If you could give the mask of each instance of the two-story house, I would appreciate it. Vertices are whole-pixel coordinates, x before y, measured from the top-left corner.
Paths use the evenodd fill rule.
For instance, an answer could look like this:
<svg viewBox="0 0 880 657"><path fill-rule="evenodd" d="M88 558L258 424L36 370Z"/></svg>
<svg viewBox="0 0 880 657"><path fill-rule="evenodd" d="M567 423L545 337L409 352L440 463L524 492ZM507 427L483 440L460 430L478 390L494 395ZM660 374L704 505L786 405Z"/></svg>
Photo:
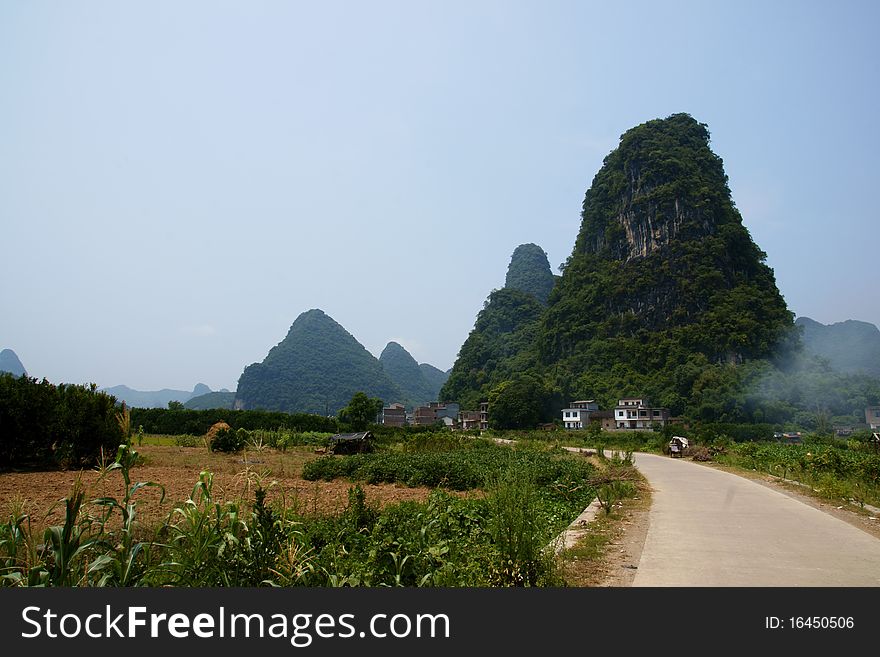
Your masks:
<svg viewBox="0 0 880 657"><path fill-rule="evenodd" d="M660 407L652 407L646 398L625 398L619 400L614 410L614 421L616 429L631 430L650 430L657 426L665 427L669 420L669 409Z"/></svg>
<svg viewBox="0 0 880 657"><path fill-rule="evenodd" d="M598 411L598 403L593 400L581 400L571 402L569 408L563 409L562 414L563 425L565 429L573 430L584 429L589 426L590 419L590 415Z"/></svg>

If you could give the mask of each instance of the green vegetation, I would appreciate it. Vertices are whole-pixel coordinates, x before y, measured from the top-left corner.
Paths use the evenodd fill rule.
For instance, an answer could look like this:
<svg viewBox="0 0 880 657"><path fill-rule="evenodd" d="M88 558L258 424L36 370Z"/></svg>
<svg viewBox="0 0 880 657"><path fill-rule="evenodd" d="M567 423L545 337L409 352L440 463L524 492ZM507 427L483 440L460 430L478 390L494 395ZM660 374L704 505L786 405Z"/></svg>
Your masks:
<svg viewBox="0 0 880 657"><path fill-rule="evenodd" d="M448 401L459 401L462 409L477 410L480 402L488 399L490 391L515 373L534 369L536 363L528 351L537 337L540 317L545 307L533 296L518 290L506 289L493 291L478 315L474 328L461 348L453 370L440 393L442 399Z"/></svg>
<svg viewBox="0 0 880 657"><path fill-rule="evenodd" d="M546 253L538 245L530 243L518 246L513 252L505 280L505 288L517 290L533 296L543 304L547 303L550 294L554 286L555 280Z"/></svg>
<svg viewBox="0 0 880 657"><path fill-rule="evenodd" d="M113 397L97 391L95 386L53 385L44 379L40 382L27 376L16 377L4 372L0 377L0 467L35 467L55 466L77 468L94 464L102 448L111 453L126 436L117 419L117 411Z"/></svg>
<svg viewBox="0 0 880 657"><path fill-rule="evenodd" d="M232 409L234 404L235 392L210 392L191 398L183 404L185 408L193 410L206 410L218 408L223 409Z"/></svg>
<svg viewBox="0 0 880 657"><path fill-rule="evenodd" d="M513 450L484 441L477 441L472 444L446 449L401 452L384 450L371 454L359 454L342 457L324 457L310 462L304 466L303 477L307 480L344 478L369 483L399 483L411 486L441 487L462 491L485 486L488 478L508 467L526 470L536 485L553 487L557 486L566 491L577 488L589 475L589 467L585 462L565 457L561 454L533 449Z"/></svg>
<svg viewBox="0 0 880 657"><path fill-rule="evenodd" d="M352 398L346 407L341 410L339 416L339 421L345 425L349 430L358 432L366 430L369 425L375 423L379 414L382 411L383 405L382 399L370 398L363 392L357 392Z"/></svg>
<svg viewBox="0 0 880 657"><path fill-rule="evenodd" d="M419 406L431 401L436 401L441 387L446 377L444 373L429 365L419 365L411 355L402 346L395 342L389 342L381 354L379 360L383 368L393 382L401 391L402 397L398 399L388 399L388 403L395 402L402 403L409 407Z"/></svg>
<svg viewBox="0 0 880 657"><path fill-rule="evenodd" d="M635 127L622 136L619 148L607 157L584 200L581 230L543 321L538 346L542 362L562 388L596 391L596 396L645 395L676 413L703 416L738 387L736 367L742 363L779 356L795 342L791 315L777 289L772 270L764 264L765 254L753 243L731 199L721 160L708 148L709 131L688 115L681 114Z"/></svg>
<svg viewBox="0 0 880 657"><path fill-rule="evenodd" d="M62 524L48 528L42 541L31 529L30 517L14 509L0 527L0 583L12 586L542 586L563 584L549 542L592 500L596 483L607 483L586 460L550 448L512 449L448 434L414 435L375 454L321 458L317 463L361 464L350 470L355 478L364 469L384 472L381 480L396 481L434 481L438 487L425 502L396 503L381 509L371 506L359 485L349 489L347 508L332 516L310 513L293 498L283 498L274 504L267 502L267 489L255 479L253 499L221 503L214 498L212 474L203 471L189 498L176 506L158 526L148 527L139 524L137 493L154 482L136 482L132 476L139 456L126 442L120 446L115 463L102 469L102 478L119 471L126 484L122 500L109 497L87 500L78 485L66 500ZM477 493L464 499L443 489L456 487Z"/></svg>
<svg viewBox="0 0 880 657"><path fill-rule="evenodd" d="M439 399L440 391L449 376L449 371L445 372L432 365L425 363L420 363L419 367L424 377L434 394L429 401L434 401Z"/></svg>
<svg viewBox="0 0 880 657"><path fill-rule="evenodd" d="M585 195L580 234L545 307L528 302L511 289L493 292L465 342L441 396L469 408L492 397L505 407L489 410L499 427L524 427L558 419L558 411L573 398L595 398L605 410L624 396L646 397L676 415L704 423L740 423L795 424L809 429L830 423L856 424L865 406L880 400L877 381L868 377L833 373L819 362L800 355L799 335L762 252L753 242L732 199L721 159L710 150L708 128L684 113L651 121L625 132L618 148L609 154ZM517 391L528 385L534 393L530 403Z"/></svg>
<svg viewBox="0 0 880 657"><path fill-rule="evenodd" d="M554 403L553 391L549 390L545 382L539 377L530 373L514 375L512 379L502 382L489 393L489 425L497 429L526 429L534 427L545 418L552 414Z"/></svg>
<svg viewBox="0 0 880 657"><path fill-rule="evenodd" d="M235 453L242 451L251 439L249 432L241 428L236 430L223 428L219 430L211 441L209 446L211 451Z"/></svg>
<svg viewBox="0 0 880 657"><path fill-rule="evenodd" d="M851 500L860 504L880 505L880 452L868 443L867 436L863 436L863 440L854 439L844 443L818 438L809 439L803 444L782 444L763 442L731 443L724 441L715 441L709 448L712 458L719 463L766 473L805 484L823 497L836 500Z"/></svg>
<svg viewBox="0 0 880 657"><path fill-rule="evenodd" d="M259 410L239 411L224 409L195 410L183 409L174 410L157 408L144 409L140 408L131 409L132 425L143 427L144 432L150 434L178 435L182 434L203 435L217 422L224 421L234 429L243 428L249 430L261 429L272 430L281 428L296 431L338 432L336 419L308 414L292 414Z"/></svg>
<svg viewBox="0 0 880 657"><path fill-rule="evenodd" d="M244 404L244 408L328 415L335 415L358 390L387 401L402 398L402 394L389 378L378 361L339 324L319 310L311 310L300 315L292 325L285 339L270 350L263 362L247 366L239 379L236 399Z"/></svg>

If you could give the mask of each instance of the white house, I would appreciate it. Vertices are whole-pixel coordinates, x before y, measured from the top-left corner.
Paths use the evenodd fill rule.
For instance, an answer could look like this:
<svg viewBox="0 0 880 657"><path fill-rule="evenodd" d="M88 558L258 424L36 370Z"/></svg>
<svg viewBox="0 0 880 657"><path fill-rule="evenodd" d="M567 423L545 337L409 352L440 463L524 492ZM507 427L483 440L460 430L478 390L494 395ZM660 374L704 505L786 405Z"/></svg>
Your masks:
<svg viewBox="0 0 880 657"><path fill-rule="evenodd" d="M657 426L666 426L669 420L669 409L651 406L646 398L625 398L619 400L614 410L614 424L616 429L641 430L650 430Z"/></svg>
<svg viewBox="0 0 880 657"><path fill-rule="evenodd" d="M590 414L599 410L597 402L593 400L572 401L569 408L563 409L562 414L563 422L565 429L581 429L589 427Z"/></svg>

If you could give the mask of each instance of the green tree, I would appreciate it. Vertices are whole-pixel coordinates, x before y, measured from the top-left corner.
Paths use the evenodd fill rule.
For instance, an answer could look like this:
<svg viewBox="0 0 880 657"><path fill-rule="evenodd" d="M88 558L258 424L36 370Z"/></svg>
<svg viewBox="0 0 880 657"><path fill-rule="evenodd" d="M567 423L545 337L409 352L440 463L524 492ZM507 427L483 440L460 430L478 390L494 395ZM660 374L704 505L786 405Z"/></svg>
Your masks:
<svg viewBox="0 0 880 657"><path fill-rule="evenodd" d="M489 398L489 420L491 428L500 429L531 429L547 417L551 400L551 395L545 383L535 374L525 374L508 381L502 382L491 391Z"/></svg>
<svg viewBox="0 0 880 657"><path fill-rule="evenodd" d="M348 405L340 411L339 417L340 421L346 424L352 431L362 431L366 429L369 424L376 422L376 418L383 408L383 402L381 399L368 397L364 392L357 392L352 398Z"/></svg>
<svg viewBox="0 0 880 657"><path fill-rule="evenodd" d="M174 400L168 401L168 410L184 410L185 406L182 402Z"/></svg>

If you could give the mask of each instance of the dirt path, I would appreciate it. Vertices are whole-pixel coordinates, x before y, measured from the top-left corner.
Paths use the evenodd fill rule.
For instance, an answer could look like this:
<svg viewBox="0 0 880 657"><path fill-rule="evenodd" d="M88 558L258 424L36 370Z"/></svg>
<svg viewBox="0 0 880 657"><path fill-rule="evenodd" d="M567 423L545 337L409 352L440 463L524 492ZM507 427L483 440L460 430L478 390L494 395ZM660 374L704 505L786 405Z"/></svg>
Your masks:
<svg viewBox="0 0 880 657"><path fill-rule="evenodd" d="M653 501L649 514L649 526L632 586L880 586L880 539L791 495L742 477L687 461L639 453L635 463L651 484Z"/></svg>

